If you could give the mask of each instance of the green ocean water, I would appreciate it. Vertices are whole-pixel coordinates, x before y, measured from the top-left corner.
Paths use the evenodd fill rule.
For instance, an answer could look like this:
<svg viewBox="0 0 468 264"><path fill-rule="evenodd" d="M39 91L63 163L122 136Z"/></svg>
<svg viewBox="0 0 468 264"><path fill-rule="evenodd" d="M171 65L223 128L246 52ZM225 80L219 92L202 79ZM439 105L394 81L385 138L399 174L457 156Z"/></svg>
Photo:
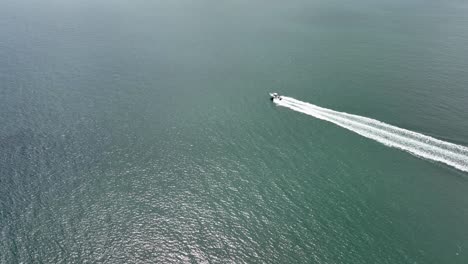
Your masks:
<svg viewBox="0 0 468 264"><path fill-rule="evenodd" d="M333 124L272 104L267 93L273 91L326 108L364 116L463 146L468 146L468 3L464 1L407 0L223 1L150 1L142 0L24 1L4 0L0 5L0 263L468 263L468 174L447 165L420 158L361 136Z"/></svg>

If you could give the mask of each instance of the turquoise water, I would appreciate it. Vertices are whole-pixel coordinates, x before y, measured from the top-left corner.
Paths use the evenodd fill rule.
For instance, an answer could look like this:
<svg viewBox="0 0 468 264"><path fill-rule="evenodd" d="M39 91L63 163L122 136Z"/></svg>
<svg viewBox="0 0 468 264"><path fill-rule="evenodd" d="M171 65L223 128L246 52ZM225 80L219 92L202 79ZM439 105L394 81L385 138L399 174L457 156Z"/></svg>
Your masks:
<svg viewBox="0 0 468 264"><path fill-rule="evenodd" d="M390 147L329 122L282 107L268 101L268 93L273 91L325 108L366 117L461 146L468 146L468 5L462 1L300 1L142 1L5 1L0 12L0 263L207 263L468 263L468 173L441 162L421 158L399 149Z"/></svg>

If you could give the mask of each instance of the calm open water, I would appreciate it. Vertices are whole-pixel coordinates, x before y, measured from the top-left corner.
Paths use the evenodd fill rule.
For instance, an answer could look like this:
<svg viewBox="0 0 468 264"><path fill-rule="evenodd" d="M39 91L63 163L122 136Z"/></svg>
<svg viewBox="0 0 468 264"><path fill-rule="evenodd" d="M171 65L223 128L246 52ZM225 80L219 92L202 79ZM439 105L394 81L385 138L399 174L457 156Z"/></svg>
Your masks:
<svg viewBox="0 0 468 264"><path fill-rule="evenodd" d="M460 145L468 146L468 2L460 0L389 0L199 1L92 0L74 1L51 0L35 1L3 0L0 6L0 263L409 263L468 263L468 174L444 164L422 159L400 150L386 146L335 125L270 103L267 92L275 91L319 106L367 117Z"/></svg>

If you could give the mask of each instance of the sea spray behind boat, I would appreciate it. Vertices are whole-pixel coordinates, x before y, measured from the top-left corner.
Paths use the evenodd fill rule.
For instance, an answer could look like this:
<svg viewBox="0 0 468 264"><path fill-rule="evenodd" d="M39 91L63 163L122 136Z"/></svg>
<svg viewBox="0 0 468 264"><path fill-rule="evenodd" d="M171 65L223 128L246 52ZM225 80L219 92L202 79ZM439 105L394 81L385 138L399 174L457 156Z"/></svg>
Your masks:
<svg viewBox="0 0 468 264"><path fill-rule="evenodd" d="M458 145L440 140L412 131L393 126L374 119L332 110L294 99L294 98L282 96L282 100L273 100L276 104L335 124L341 127L345 128L365 137L369 138L388 146L397 148L426 159L440 162L456 168L462 171L468 172L468 148L464 146Z"/></svg>

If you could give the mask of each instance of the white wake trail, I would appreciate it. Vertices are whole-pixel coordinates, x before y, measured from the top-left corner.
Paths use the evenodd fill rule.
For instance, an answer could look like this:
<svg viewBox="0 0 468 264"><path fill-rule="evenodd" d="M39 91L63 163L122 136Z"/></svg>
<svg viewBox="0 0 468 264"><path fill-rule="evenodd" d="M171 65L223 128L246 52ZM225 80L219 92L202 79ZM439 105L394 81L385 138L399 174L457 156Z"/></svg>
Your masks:
<svg viewBox="0 0 468 264"><path fill-rule="evenodd" d="M281 100L274 99L274 103L323 120L328 121L368 138L373 139L385 145L403 150L423 158L444 163L463 171L468 172L468 148L464 146L458 145L433 138L419 133L394 126L369 118L336 111L297 100L293 98L283 96Z"/></svg>

